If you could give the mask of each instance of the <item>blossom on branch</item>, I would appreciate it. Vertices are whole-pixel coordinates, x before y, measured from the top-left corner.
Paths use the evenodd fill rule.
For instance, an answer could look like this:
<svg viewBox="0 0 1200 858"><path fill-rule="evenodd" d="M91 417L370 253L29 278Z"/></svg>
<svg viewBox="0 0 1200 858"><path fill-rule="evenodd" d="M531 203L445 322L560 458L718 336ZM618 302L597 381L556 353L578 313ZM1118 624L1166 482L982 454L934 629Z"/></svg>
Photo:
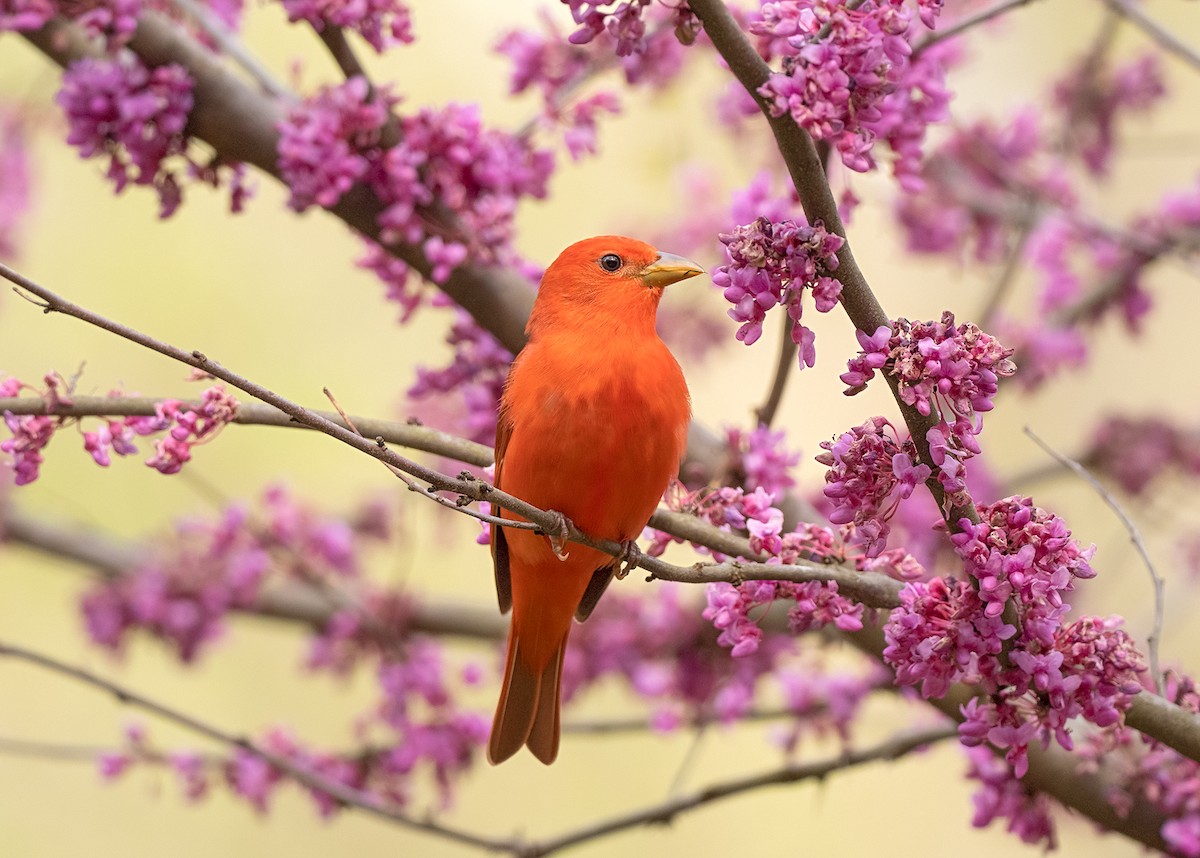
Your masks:
<svg viewBox="0 0 1200 858"><path fill-rule="evenodd" d="M816 457L816 461L827 466L824 495L834 503L828 519L834 524L851 526L851 541L862 544L867 557L876 557L885 546L890 527L888 523L900 502L910 496L915 488L930 477L932 469L920 462L915 446L910 438L901 439L895 427L883 417L875 417L843 434L835 441L823 441L820 445L826 452Z"/></svg>
<svg viewBox="0 0 1200 858"><path fill-rule="evenodd" d="M411 13L407 5L399 0L316 0L281 0L290 22L305 21L320 33L327 25L356 31L377 52L381 53L388 47L415 41L411 26Z"/></svg>
<svg viewBox="0 0 1200 858"><path fill-rule="evenodd" d="M811 226L788 220L776 223L761 217L749 225L735 227L733 232L720 234L728 262L713 271L712 280L734 307L728 311L729 316L742 324L735 336L749 346L760 338L766 312L777 305L783 305L793 322L790 335L799 348L800 367L813 366L816 358L813 331L802 324L802 298L806 289L811 291L818 312L827 312L836 306L842 284L832 276L838 265L837 252L845 241L838 236L827 232L822 224Z"/></svg>
<svg viewBox="0 0 1200 858"><path fill-rule="evenodd" d="M1010 357L1014 352L970 322L956 324L953 314L947 311L938 322L912 322L903 318L893 321L891 329L882 326L873 333L855 332L862 348L858 356L848 361L848 371L839 378L848 385L847 396L862 391L878 370L896 378L898 397L924 416L937 415L938 422L925 436L940 484L949 494L965 489L964 460L981 452L975 437L983 429L979 413L992 410L999 378L1011 375L1017 370Z"/></svg>
<svg viewBox="0 0 1200 858"><path fill-rule="evenodd" d="M876 138L887 139L898 156L894 170L904 190L918 190L922 146L926 125L946 119L950 95L943 81L945 64L955 57L955 49L941 45L912 61L914 31L911 11L901 3L875 0L854 4L840 0L781 0L762 4L760 15L750 25L750 31L761 37L760 48L769 58L782 57L782 71L773 74L759 90L775 116L789 115L816 140L826 141L838 151L845 166L861 173L876 167L873 149ZM942 4L923 1L919 14L925 27L931 28Z"/></svg>

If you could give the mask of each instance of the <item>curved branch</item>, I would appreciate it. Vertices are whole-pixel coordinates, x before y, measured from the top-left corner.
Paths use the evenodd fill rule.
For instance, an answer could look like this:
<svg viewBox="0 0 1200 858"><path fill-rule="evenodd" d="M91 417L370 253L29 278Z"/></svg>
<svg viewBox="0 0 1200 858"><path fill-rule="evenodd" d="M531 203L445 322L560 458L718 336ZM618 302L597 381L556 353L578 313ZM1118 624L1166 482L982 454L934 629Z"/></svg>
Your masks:
<svg viewBox="0 0 1200 858"><path fill-rule="evenodd" d="M890 327L890 319L875 296L854 257L819 155L811 137L787 114L773 116L771 104L758 92L773 72L746 38L737 22L721 0L689 0L690 7L703 24L706 33L733 73L756 103L767 120L810 224L821 222L827 230L843 238L844 243L837 253L839 266L832 274L842 283L841 303L857 330L872 334L880 327ZM937 475L938 470L932 459L926 435L938 422L935 408L929 415L923 415L899 396L897 379L890 374L886 374L894 398L922 461ZM964 491L958 494L958 502L947 508L945 491L934 475L925 483L952 529L962 518L978 521L975 505Z"/></svg>
<svg viewBox="0 0 1200 858"><path fill-rule="evenodd" d="M351 419L363 435L369 438L381 437L385 441L480 467L491 465L494 452L487 446L417 423L391 421L351 415ZM170 399L166 397L128 397L72 396L70 404L49 407L41 397L26 396L9 398L0 397L0 414L28 415L41 414L74 418L99 417L155 416L158 408ZM232 422L236 424L308 429L314 428L299 422L280 409L268 404L240 402ZM350 428L338 413L314 409L315 414L346 429ZM184 408L199 409L200 401L181 399L176 401Z"/></svg>
<svg viewBox="0 0 1200 858"><path fill-rule="evenodd" d="M525 858L540 858L593 839L629 828L656 823L670 823L679 815L711 803L764 787L797 783L805 780L822 779L835 772L878 761L891 761L924 747L955 737L957 729L939 726L897 735L877 745L857 751L850 751L822 761L789 765L779 769L722 783L714 784L690 794L671 799L657 806L642 809L607 820L554 839L526 844L520 853Z"/></svg>
<svg viewBox="0 0 1200 858"><path fill-rule="evenodd" d="M773 422L781 403L788 378L797 359L797 346L791 336L793 321L784 313L782 339L779 350L776 367L767 396L763 404L755 410L757 424L769 427Z"/></svg>
<svg viewBox="0 0 1200 858"><path fill-rule="evenodd" d="M194 107L189 119L188 132L211 145L223 159L247 162L282 182L277 162L278 122L283 116L281 103L247 86L220 63L220 59L166 17L152 11L144 11L129 47L150 65L177 63L185 68L194 81ZM512 268L467 263L455 268L444 282L434 284L510 351L517 353L525 344L525 326L534 298L527 279ZM387 244L379 241L378 216L385 207L373 192L362 184L352 187L329 211L360 234L374 241L431 283L432 267L418 246L398 242ZM62 67L81 57L100 55L78 27L62 19L53 19L40 30L22 33L34 46ZM689 430L687 463L690 470L700 463L714 461L724 442L713 433L693 420Z"/></svg>
<svg viewBox="0 0 1200 858"><path fill-rule="evenodd" d="M260 747L249 739L226 732L191 715L115 684L89 671L66 664L41 653L0 641L0 656L21 660L88 685L114 696L118 702L136 706L192 732L227 746L240 749L261 759L299 784L326 794L344 807L351 807L403 826L490 851L515 852L518 848L514 842L487 838L430 821L409 816L393 805L368 794L331 780L284 757Z"/></svg>

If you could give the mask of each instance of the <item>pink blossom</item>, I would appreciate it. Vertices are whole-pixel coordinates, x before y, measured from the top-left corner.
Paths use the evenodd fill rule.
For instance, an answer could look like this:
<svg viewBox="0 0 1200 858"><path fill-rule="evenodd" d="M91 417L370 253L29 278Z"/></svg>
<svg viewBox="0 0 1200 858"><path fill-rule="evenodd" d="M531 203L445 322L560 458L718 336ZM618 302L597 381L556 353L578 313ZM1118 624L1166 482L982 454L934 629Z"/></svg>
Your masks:
<svg viewBox="0 0 1200 858"><path fill-rule="evenodd" d="M306 21L319 32L327 25L343 28L357 32L378 52L382 53L387 47L414 41L411 25L411 14L407 5L399 0L360 0L356 3L343 0L281 0L291 22Z"/></svg>
<svg viewBox="0 0 1200 858"><path fill-rule="evenodd" d="M731 318L742 323L736 334L738 340L751 345L760 337L766 312L778 305L785 306L792 322L792 339L803 347L799 350L800 367L812 366L815 361L812 332L802 324L802 297L806 287L812 290L819 311L826 312L833 307L842 286L831 274L838 266L837 252L843 244L842 238L826 232L820 222L814 227L787 220L776 223L760 217L752 223L720 235L728 262L714 270L712 280L734 307L727 312Z"/></svg>
<svg viewBox="0 0 1200 858"><path fill-rule="evenodd" d="M67 68L57 100L65 112L69 129L67 141L78 148L83 158L104 154L109 157L108 175L119 193L129 183L153 186L160 196L160 217L168 217L178 205L181 193L175 169L168 165L171 159L185 155L187 147L185 128L193 102L191 77L180 65L168 64L149 69L128 54L119 59L80 58Z"/></svg>

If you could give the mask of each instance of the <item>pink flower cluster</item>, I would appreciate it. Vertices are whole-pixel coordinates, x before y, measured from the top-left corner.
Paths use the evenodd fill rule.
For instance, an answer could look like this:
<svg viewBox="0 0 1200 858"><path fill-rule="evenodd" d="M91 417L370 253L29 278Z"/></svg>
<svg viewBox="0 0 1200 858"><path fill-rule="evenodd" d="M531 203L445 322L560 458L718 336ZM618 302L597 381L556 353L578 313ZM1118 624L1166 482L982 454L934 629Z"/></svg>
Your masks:
<svg viewBox="0 0 1200 858"><path fill-rule="evenodd" d="M1086 296L1089 302L1081 321L1095 322L1114 309L1119 310L1128 328L1136 333L1143 317L1151 310L1152 298L1141 282L1146 266L1177 246L1189 242L1200 224L1200 183L1190 189L1168 193L1160 202L1158 209L1135 217L1127 231L1119 232L1101 228L1068 213L1044 219L1030 238L1028 257L1041 275L1040 307L1043 315L1070 312L1073 304ZM1081 283L1098 283L1092 294L1084 296ZM1089 260L1091 269L1083 273L1077 268L1079 259Z"/></svg>
<svg viewBox="0 0 1200 858"><path fill-rule="evenodd" d="M103 38L110 52L126 43L136 29L138 16L142 9L142 0L90 0L86 2L66 2L56 3L51 0L0 0L0 32L9 31L20 32L40 29L53 17L61 15L74 21L85 29L89 35Z"/></svg>
<svg viewBox="0 0 1200 858"><path fill-rule="evenodd" d="M594 50L564 42L557 32L544 35L527 31L513 31L505 35L496 48L514 63L509 92L514 95L536 88L541 95L542 103L539 123L552 128L562 127L564 144L575 160L597 151L598 118L602 113L617 114L621 109L620 101L612 92L602 91L577 99L571 97L596 63Z"/></svg>
<svg viewBox="0 0 1200 858"><path fill-rule="evenodd" d="M198 408L187 407L178 400L167 399L156 405L154 417L129 416L120 420L102 419L98 427L82 431L85 450L99 466L109 467L113 453L124 457L136 453L135 436L145 436L168 432L155 443L155 455L144 463L165 474L176 474L191 457L191 447L210 440L236 415L237 403L220 383L203 391ZM44 376L45 387L39 391L51 413L19 417L9 412L4 413L5 422L13 437L0 443L0 451L12 454L16 485L25 485L37 479L44 459L41 452L59 429L86 419L54 415L55 408L72 404L66 384L56 372ZM35 389L13 378L0 381L0 397L18 395L23 388ZM120 399L121 393L113 392L110 396Z"/></svg>
<svg viewBox="0 0 1200 858"><path fill-rule="evenodd" d="M905 235L909 252L963 255L970 251L978 261L1000 261L1008 250L1011 220L1019 214L1012 197L1016 191L1055 206L1073 206L1075 197L1060 163L1047 159L1048 143L1037 112L1031 109L1017 112L1008 124L1000 126L985 120L969 124L956 131L927 158L921 172L922 191L898 195L895 212L897 223Z"/></svg>
<svg viewBox="0 0 1200 858"><path fill-rule="evenodd" d="M1007 829L1028 844L1043 844L1047 850L1057 849L1057 842L1054 823L1051 813L1051 801L1045 794L1032 789L1015 776L1010 765L984 745L965 748L969 763L967 778L980 782L980 789L972 796L975 809L972 824L978 828L986 827L997 819L1008 819Z"/></svg>
<svg viewBox="0 0 1200 858"><path fill-rule="evenodd" d="M238 404L220 383L203 391L199 408L192 409L175 400L167 400L156 407L157 417L153 422L140 422L138 418L133 418L136 433L143 434L152 427L151 431L167 429L167 434L155 442L155 455L145 463L164 474L177 474L186 462L190 461L192 446L212 440L224 426L234 420ZM98 463L105 464L98 458Z"/></svg>
<svg viewBox="0 0 1200 858"><path fill-rule="evenodd" d="M198 168L187 161L188 136L185 129L193 103L192 80L183 67L171 64L148 68L127 52L116 58L87 58L75 61L66 69L57 99L66 116L69 128L67 142L77 147L84 159L104 154L109 158L107 174L119 193L129 184L153 186L159 197L161 218L170 217L182 200L182 189L174 162L183 161L192 173L214 184L218 183L217 168ZM238 210L245 195L240 168L230 168L233 206Z"/></svg>
<svg viewBox="0 0 1200 858"><path fill-rule="evenodd" d="M618 57L624 58L627 77L633 84L647 64L661 66L666 58L667 63L677 66L677 58L671 55L670 45L692 45L700 30L699 21L684 2L655 4L650 0L562 0L569 8L578 29L568 37L571 44L584 45L597 40L606 40L612 43ZM655 26L647 27L647 19L656 18ZM667 40L660 38L665 33Z"/></svg>
<svg viewBox="0 0 1200 858"><path fill-rule="evenodd" d="M798 633L832 623L843 629L862 628L863 606L838 594L836 584L819 582L799 583L768 581L753 581L736 586L723 583L710 584L707 591L708 605L703 614L720 632L718 643L731 648L734 657L743 657L757 651L763 639L763 632L750 614L754 609L777 599L790 600L789 624L793 632ZM773 506L774 497L760 487L749 493L740 488L723 487L714 491L705 488L695 492L668 491L666 498L669 507L694 514L726 531L748 534L751 551L767 557L769 563L788 564L811 559L843 559L835 535L827 528L801 523L788 533L783 532L784 514ZM647 550L650 555L661 555L670 543L683 540L658 531L648 530L652 541ZM694 546L699 552L711 554L714 560L721 563L726 557L702 546Z"/></svg>
<svg viewBox="0 0 1200 858"><path fill-rule="evenodd" d="M938 423L926 436L939 481L948 493L960 492L965 486L963 460L981 452L975 437L983 429L978 414L992 409L999 377L1012 375L1017 368L1009 358L1014 352L970 322L956 324L952 313L944 312L940 321L912 322L902 318L894 321L890 330L882 326L873 333L855 332L862 349L857 357L848 360L848 371L839 377L848 385L847 396L860 392L879 369L897 378L899 397L924 415L938 414Z"/></svg>
<svg viewBox="0 0 1200 858"><path fill-rule="evenodd" d="M733 306L728 312L730 318L742 323L736 334L738 340L750 345L760 337L766 312L777 305L783 305L793 322L791 336L799 348L800 367L813 366L815 362L815 333L802 324L802 298L806 288L811 291L818 312L827 312L837 305L842 284L831 275L838 267L837 252L844 242L840 237L827 232L819 222L815 227L789 220L776 223L761 217L748 225L735 227L733 232L720 234L728 262L713 271L712 280Z"/></svg>
<svg viewBox="0 0 1200 858"><path fill-rule="evenodd" d="M489 333L476 324L465 311L458 310L446 341L453 349L453 359L449 365L440 369L417 368L417 380L407 391L408 400L438 424L451 423L466 436L481 443L491 444L495 437L497 411L507 372L513 356ZM460 393L462 413L446 413L457 405L449 401L445 395L452 392Z"/></svg>
<svg viewBox="0 0 1200 858"><path fill-rule="evenodd" d="M885 625L885 659L896 671L898 684L920 686L923 697L942 697L952 681L979 685L988 697L974 698L963 708L962 743L971 746L985 742L1004 751L1018 778L1025 774L1028 745L1037 738L1045 745L1053 738L1069 751L1073 746L1068 722L1080 716L1102 728L1113 725L1138 689L1145 663L1117 619L1082 618L1064 627L1063 620L1070 607L1063 599L1077 579L1095 576L1088 562L1093 549L1080 550L1061 519L1034 506L1028 498L1013 497L980 509L979 525L963 518L951 538L972 582L939 580L908 583L901 593L902 604Z"/></svg>
<svg viewBox="0 0 1200 858"><path fill-rule="evenodd" d="M290 22L306 21L318 32L329 26L355 31L377 52L381 53L387 48L395 45L414 41L411 25L411 14L407 5L399 0L359 0L347 3L342 0L281 0Z"/></svg>
<svg viewBox="0 0 1200 858"><path fill-rule="evenodd" d="M57 14L56 5L52 0L0 0L0 32L17 32L38 30Z"/></svg>
<svg viewBox="0 0 1200 858"><path fill-rule="evenodd" d="M290 730L279 727L269 730L254 742L261 750L329 783L399 807L408 805L416 780L426 773L441 791L443 807L450 804L452 786L472 766L489 730L484 715L460 709L454 699L439 646L430 639L414 638L394 650L379 668L378 680L382 695L375 711L361 720L356 729L365 746L359 750L323 751L306 746ZM98 762L103 777L109 782L127 773L136 764L166 764L175 772L186 799L196 802L208 796L213 786L222 783L233 794L248 802L258 813L267 813L276 790L291 778L288 772L247 748L237 748L227 757L184 751L164 753L153 748L140 728L128 730L125 746L119 751L102 754ZM341 800L316 785L304 785L321 817L330 818L342 808ZM368 736L377 736L379 740L366 743Z"/></svg>
<svg viewBox="0 0 1200 858"><path fill-rule="evenodd" d="M1098 735L1089 750L1093 758L1116 762L1123 776L1120 786L1121 791L1112 801L1119 810L1128 806L1136 796L1146 799L1157 805L1170 817L1161 828L1163 838L1174 852L1189 858L1200 856L1200 764L1164 744L1150 740L1125 727ZM1194 717L1200 714L1200 695L1193 680L1174 671L1166 671L1164 695Z"/></svg>
<svg viewBox="0 0 1200 858"><path fill-rule="evenodd" d="M888 139L898 156L895 171L906 191L920 188L919 168L926 125L945 119L950 95L943 82L944 64L954 56L954 49L943 46L925 53L912 63L914 27L910 10L896 2L849 3L844 0L781 0L762 4L760 17L750 23L750 31L761 37L760 48L770 60L781 55L783 72L773 74L758 93L770 102L774 116L789 115L816 139L828 141L839 153L845 166L862 173L876 166L873 148L876 138ZM940 9L940 2L920 3L921 20L931 28Z"/></svg>
<svg viewBox="0 0 1200 858"><path fill-rule="evenodd" d="M784 430L772 430L769 426L761 425L754 429L747 431L732 427L726 429L726 443L733 460L729 468L734 477L732 481L750 490L761 489L777 498L796 484L790 472L800 461L800 454L787 449Z"/></svg>
<svg viewBox="0 0 1200 858"><path fill-rule="evenodd" d="M608 677L622 678L636 694L655 705L650 726L664 732L713 718L728 724L747 714L762 694L765 681L777 685L794 717L784 741L794 743L802 734L833 732L847 738L860 703L879 683L878 675L827 673L811 658L797 664L798 646L786 636L774 635L756 649L732 661L715 639L712 626L701 620L695 604L684 598L689 588L661 584L654 599L638 599L615 592L605 596L588 622L574 629L563 672L564 697L572 700L587 687Z"/></svg>
<svg viewBox="0 0 1200 858"><path fill-rule="evenodd" d="M470 257L481 261L512 261L511 241L516 204L522 196L543 197L554 160L548 152L534 149L525 140L483 127L476 106L452 105L440 109L426 108L411 116L395 119L391 112L397 100L385 91L372 92L363 78L353 78L294 106L280 125L280 171L292 191L291 206L299 211L311 205L332 206L358 181L366 181L385 204L378 220L384 242L401 241L422 246L434 282L445 282L452 270ZM438 226L428 208L434 204L447 206L456 221L455 227Z"/></svg>
<svg viewBox="0 0 1200 858"><path fill-rule="evenodd" d="M889 521L902 500L908 498L915 488L931 476L931 469L919 461L915 446L910 438L901 439L894 426L883 417L875 417L843 434L835 441L820 442L826 452L816 457L816 461L827 466L824 494L833 504L828 518L834 524L851 526L851 541L863 545L867 557L876 557L885 546L890 529Z"/></svg>
<svg viewBox="0 0 1200 858"><path fill-rule="evenodd" d="M790 631L795 634L832 625L843 631L856 631L863 628L863 606L839 594L836 582L817 582L799 583L776 581L752 581L737 585L722 583L710 584L707 589L707 606L702 614L720 632L717 643L730 648L732 657L737 658L754 653L762 645L763 633L757 621L749 615L779 600L789 602L788 622Z"/></svg>
<svg viewBox="0 0 1200 858"><path fill-rule="evenodd" d="M1094 58L1088 55L1054 86L1053 103L1071 120L1065 125L1071 149L1078 152L1088 170L1098 176L1107 175L1112 158L1117 120L1129 115L1147 111L1167 94L1157 53L1144 55L1117 67L1097 69Z"/></svg>
<svg viewBox="0 0 1200 858"><path fill-rule="evenodd" d="M143 565L96 585L83 596L82 607L89 635L98 645L120 652L133 629L142 629L172 645L183 661L193 661L203 648L221 634L228 611L248 609L254 604L268 575L310 581L357 576L359 544L363 539L378 538L378 528L321 517L296 501L280 487L267 490L260 509L254 513L242 505L231 505L217 521L183 521L177 527L173 541L165 544Z"/></svg>
<svg viewBox="0 0 1200 858"><path fill-rule="evenodd" d="M1111 477L1125 491L1132 495L1142 495L1160 476L1179 475L1200 479L1200 430L1194 428L1182 429L1159 417L1132 418L1118 415L1106 418L1094 431L1090 448L1083 459L1089 466Z"/></svg>

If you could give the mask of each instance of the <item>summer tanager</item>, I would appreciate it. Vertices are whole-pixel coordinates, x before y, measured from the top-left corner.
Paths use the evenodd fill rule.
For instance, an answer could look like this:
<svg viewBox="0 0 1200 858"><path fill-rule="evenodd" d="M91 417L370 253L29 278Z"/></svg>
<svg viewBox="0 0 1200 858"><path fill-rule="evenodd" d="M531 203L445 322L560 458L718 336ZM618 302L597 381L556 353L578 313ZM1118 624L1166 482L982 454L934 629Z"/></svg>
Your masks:
<svg viewBox="0 0 1200 858"><path fill-rule="evenodd" d="M529 340L512 365L500 406L495 455L495 483L501 489L546 510L558 511L590 536L631 544L647 523L684 453L691 403L681 369L655 331L656 311L665 286L703 273L697 264L626 237L603 236L585 240L568 247L545 272L526 330ZM526 745L542 763L553 763L559 747L561 671L572 619L586 620L617 569L616 558L579 544L557 541L529 530L493 527L491 539L497 592L501 610L513 612L503 684L489 742L488 759L496 765ZM503 518L522 520L510 511L500 511Z"/></svg>

